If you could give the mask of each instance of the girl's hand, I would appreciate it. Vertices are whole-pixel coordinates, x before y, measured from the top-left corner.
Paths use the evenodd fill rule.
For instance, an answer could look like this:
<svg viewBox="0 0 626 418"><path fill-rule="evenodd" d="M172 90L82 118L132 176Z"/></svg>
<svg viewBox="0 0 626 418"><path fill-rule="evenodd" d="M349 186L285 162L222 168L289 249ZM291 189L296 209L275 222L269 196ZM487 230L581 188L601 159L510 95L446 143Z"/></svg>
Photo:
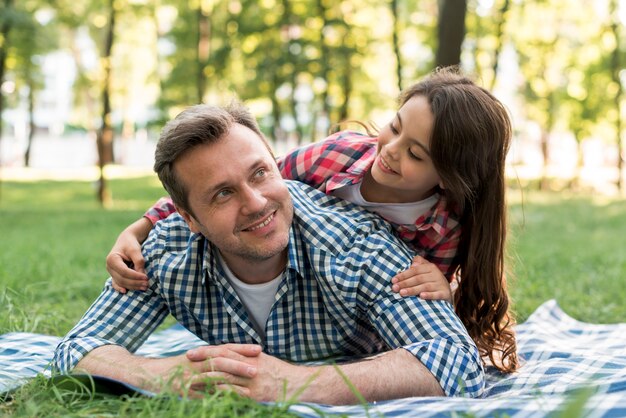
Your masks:
<svg viewBox="0 0 626 418"><path fill-rule="evenodd" d="M141 250L141 245L147 236L152 227L151 222L143 217L122 231L106 259L106 267L112 279L112 287L117 291L121 293L125 293L129 290L139 290L146 291L148 284L148 278L143 267L145 262Z"/></svg>
<svg viewBox="0 0 626 418"><path fill-rule="evenodd" d="M402 296L412 296L416 295L423 299L430 300L445 300L452 304L452 295L451 286L441 271L434 264L429 262L420 256L415 256L412 263L411 267L392 278L392 290L398 293Z"/></svg>

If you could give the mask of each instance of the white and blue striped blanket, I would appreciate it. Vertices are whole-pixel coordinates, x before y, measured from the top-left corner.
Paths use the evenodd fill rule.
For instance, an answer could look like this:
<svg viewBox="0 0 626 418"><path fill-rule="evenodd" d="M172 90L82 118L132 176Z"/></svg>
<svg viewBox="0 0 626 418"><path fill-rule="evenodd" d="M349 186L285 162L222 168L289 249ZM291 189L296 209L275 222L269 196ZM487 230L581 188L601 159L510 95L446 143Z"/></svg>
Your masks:
<svg viewBox="0 0 626 418"><path fill-rule="evenodd" d="M361 416L411 416L430 417L468 415L479 417L488 416L530 417L556 416L571 410L574 404L579 416L600 417L626 417L626 323L607 325L590 324L577 321L564 313L552 299L543 304L524 323L517 326L518 346L523 365L519 372L508 376L500 375L492 370L488 370L486 390L482 398L476 399L452 398L409 398L357 406L331 406L301 403L291 406L290 411L305 417L318 417L320 412L354 417ZM28 333L9 333L0 336L0 393L13 389L40 373L47 374L48 365L60 337ZM154 334L140 349L139 354L156 357L177 354L203 343L180 327L176 326ZM584 406L575 406L582 398Z"/></svg>

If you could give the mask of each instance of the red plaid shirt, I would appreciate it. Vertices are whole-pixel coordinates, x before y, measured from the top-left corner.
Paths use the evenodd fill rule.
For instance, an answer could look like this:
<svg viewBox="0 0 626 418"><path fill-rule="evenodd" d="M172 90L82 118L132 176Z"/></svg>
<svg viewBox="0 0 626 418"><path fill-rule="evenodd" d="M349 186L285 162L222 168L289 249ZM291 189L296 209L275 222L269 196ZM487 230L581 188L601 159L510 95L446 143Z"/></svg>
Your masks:
<svg viewBox="0 0 626 418"><path fill-rule="evenodd" d="M372 165L376 155L377 138L368 137L357 132L343 131L333 135L322 141L299 148L278 159L278 165L283 178L301 181L327 194L344 186L360 183ZM447 209L445 200L441 194L436 204L426 213L416 219L414 226L393 224L399 236L419 254L439 267L450 281L452 277L451 264L457 252L461 231L458 215ZM175 211L175 207L169 198L161 198L144 216L154 223Z"/></svg>

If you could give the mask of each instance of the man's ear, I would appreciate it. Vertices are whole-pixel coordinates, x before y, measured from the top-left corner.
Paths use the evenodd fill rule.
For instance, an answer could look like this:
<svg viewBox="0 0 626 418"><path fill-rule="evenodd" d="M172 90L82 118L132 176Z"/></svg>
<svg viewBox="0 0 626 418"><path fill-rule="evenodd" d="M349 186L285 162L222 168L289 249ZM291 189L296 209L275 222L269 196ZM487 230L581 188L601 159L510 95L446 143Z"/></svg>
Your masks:
<svg viewBox="0 0 626 418"><path fill-rule="evenodd" d="M193 233L199 233L200 231L198 227L198 223L195 219L191 213L177 206L176 207L176 208L178 212L184 219Z"/></svg>
<svg viewBox="0 0 626 418"><path fill-rule="evenodd" d="M440 189L445 190L446 188L443 182L444 181L440 181L438 185L439 185Z"/></svg>

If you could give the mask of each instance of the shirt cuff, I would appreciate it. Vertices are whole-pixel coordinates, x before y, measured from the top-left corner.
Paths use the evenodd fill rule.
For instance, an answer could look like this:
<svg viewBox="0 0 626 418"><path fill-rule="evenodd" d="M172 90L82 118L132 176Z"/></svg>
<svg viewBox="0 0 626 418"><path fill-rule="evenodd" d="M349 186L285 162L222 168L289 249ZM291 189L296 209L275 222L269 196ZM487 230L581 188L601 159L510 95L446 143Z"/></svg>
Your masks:
<svg viewBox="0 0 626 418"><path fill-rule="evenodd" d="M95 337L83 337L85 338L67 339L63 340L57 347L54 354L53 363L54 368L59 372L65 374L69 373L73 369L74 369L78 362L90 352L102 346L114 344L109 341Z"/></svg>
<svg viewBox="0 0 626 418"><path fill-rule="evenodd" d="M438 339L416 343L402 347L412 354L428 369L438 381L446 396L473 397L479 397L484 389L484 372L481 360L476 349L472 347L469 348L449 340Z"/></svg>

